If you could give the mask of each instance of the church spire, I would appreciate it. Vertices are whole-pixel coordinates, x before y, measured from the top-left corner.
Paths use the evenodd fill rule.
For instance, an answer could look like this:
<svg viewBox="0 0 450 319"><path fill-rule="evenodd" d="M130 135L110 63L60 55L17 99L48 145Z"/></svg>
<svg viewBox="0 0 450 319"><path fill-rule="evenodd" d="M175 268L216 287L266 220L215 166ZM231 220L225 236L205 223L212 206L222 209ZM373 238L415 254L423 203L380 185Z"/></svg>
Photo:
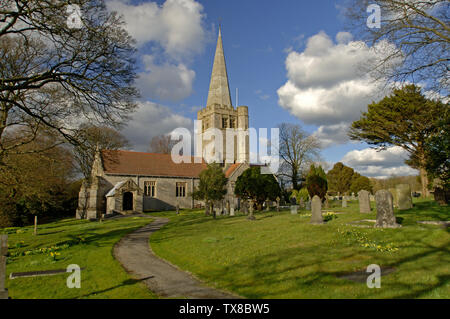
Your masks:
<svg viewBox="0 0 450 319"><path fill-rule="evenodd" d="M228 79L222 41L221 30L219 25L219 32L216 49L214 61L209 90L207 102L207 106L219 104L223 106L227 106L232 107L231 98L229 87Z"/></svg>

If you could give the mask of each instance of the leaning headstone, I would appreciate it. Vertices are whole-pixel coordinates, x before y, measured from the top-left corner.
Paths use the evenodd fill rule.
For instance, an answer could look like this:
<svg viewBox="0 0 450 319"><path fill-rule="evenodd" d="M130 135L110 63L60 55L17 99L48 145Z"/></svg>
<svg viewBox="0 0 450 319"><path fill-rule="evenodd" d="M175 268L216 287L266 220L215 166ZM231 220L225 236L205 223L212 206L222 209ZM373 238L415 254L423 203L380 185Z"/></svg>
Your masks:
<svg viewBox="0 0 450 319"><path fill-rule="evenodd" d="M37 233L37 226L38 220L37 215L35 215L34 220L34 234L36 237Z"/></svg>
<svg viewBox="0 0 450 319"><path fill-rule="evenodd" d="M246 201L245 200L242 204L242 209L244 214L247 215L248 213L248 202Z"/></svg>
<svg viewBox="0 0 450 319"><path fill-rule="evenodd" d="M389 188L389 190L393 197L393 203L394 207L398 207L398 197L397 193L398 195L396 188Z"/></svg>
<svg viewBox="0 0 450 319"><path fill-rule="evenodd" d="M413 207L411 193L411 189L409 184L398 184L400 185L396 185L397 194L398 198L397 197L398 205L398 209L401 210L405 210L410 209Z"/></svg>
<svg viewBox="0 0 450 319"><path fill-rule="evenodd" d="M346 196L343 196L342 201L342 207L345 208L347 207L347 200Z"/></svg>
<svg viewBox="0 0 450 319"><path fill-rule="evenodd" d="M253 212L254 214L254 204L252 201L250 204L249 202L249 206L248 208L249 214L247 218L247 219L251 220L255 220L256 218L255 219Z"/></svg>
<svg viewBox="0 0 450 319"><path fill-rule="evenodd" d="M377 217L375 227L388 228L397 228L401 226L395 222L396 220L394 214L393 201L393 197L389 190L380 190L376 192L375 197L377 213Z"/></svg>
<svg viewBox="0 0 450 319"><path fill-rule="evenodd" d="M7 240L8 236L6 235L1 235L0 238L0 299L8 299L8 291L5 287L6 273L6 262L8 249L7 244Z"/></svg>
<svg viewBox="0 0 450 319"><path fill-rule="evenodd" d="M325 203L325 209L328 209L329 207L329 200L327 195L326 197L324 205Z"/></svg>
<svg viewBox="0 0 450 319"><path fill-rule="evenodd" d="M323 220L321 208L322 203L320 198L316 195L315 195L312 200L312 205L311 203L312 211L311 219L310 223L315 224L323 224Z"/></svg>
<svg viewBox="0 0 450 319"><path fill-rule="evenodd" d="M360 213L371 213L370 201L369 196L369 192L365 190L360 190L362 191L358 192L358 198L360 210Z"/></svg>
<svg viewBox="0 0 450 319"><path fill-rule="evenodd" d="M308 212L309 211L311 210L311 202L309 199L306 203L305 208Z"/></svg>
<svg viewBox="0 0 450 319"><path fill-rule="evenodd" d="M300 206L295 205L291 205L290 210L291 208L291 214L293 215L297 215L298 213L298 207Z"/></svg>

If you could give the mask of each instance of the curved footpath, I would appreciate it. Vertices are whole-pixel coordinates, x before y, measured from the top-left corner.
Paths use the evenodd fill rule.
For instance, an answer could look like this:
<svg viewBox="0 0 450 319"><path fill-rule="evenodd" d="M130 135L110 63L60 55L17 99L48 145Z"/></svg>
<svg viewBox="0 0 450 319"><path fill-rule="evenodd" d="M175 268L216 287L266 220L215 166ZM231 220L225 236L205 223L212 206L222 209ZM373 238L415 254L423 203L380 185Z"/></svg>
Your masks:
<svg viewBox="0 0 450 319"><path fill-rule="evenodd" d="M123 237L114 247L113 253L116 258L133 278L143 281L151 291L160 296L166 298L212 299L235 299L240 297L208 287L203 283L189 274L177 268L166 261L156 256L152 250L149 243L149 237L156 231L169 222L169 219L156 217L153 222Z"/></svg>

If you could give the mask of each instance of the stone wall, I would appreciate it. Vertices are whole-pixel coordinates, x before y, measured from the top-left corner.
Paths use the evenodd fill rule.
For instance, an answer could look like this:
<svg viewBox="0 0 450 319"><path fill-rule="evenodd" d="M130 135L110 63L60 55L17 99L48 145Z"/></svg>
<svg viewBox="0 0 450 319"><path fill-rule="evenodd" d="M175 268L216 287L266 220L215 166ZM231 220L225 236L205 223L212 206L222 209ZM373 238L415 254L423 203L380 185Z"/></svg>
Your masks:
<svg viewBox="0 0 450 319"><path fill-rule="evenodd" d="M179 208L190 209L203 204L201 201L193 200L190 195L193 191L193 188L198 186L199 179L188 178L160 177L136 176L106 175L105 178L113 185L128 178L132 178L144 192L144 183L152 181L156 182L156 197L154 198L143 195L142 206L143 204L143 211L158 210L171 210L175 209L177 203L181 206ZM176 182L185 182L187 187L186 190L186 197L176 197Z"/></svg>

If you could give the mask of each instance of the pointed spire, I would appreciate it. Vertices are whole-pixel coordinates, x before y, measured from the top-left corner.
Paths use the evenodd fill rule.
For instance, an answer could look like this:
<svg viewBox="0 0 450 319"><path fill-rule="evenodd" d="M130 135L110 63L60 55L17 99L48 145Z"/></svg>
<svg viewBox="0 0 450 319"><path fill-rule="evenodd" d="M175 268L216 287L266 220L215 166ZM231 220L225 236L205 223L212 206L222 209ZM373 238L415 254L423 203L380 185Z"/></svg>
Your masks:
<svg viewBox="0 0 450 319"><path fill-rule="evenodd" d="M207 102L207 106L218 104L223 106L227 106L232 107L231 98L229 87L228 79L222 41L221 30L219 25L219 31L214 61L210 85Z"/></svg>

